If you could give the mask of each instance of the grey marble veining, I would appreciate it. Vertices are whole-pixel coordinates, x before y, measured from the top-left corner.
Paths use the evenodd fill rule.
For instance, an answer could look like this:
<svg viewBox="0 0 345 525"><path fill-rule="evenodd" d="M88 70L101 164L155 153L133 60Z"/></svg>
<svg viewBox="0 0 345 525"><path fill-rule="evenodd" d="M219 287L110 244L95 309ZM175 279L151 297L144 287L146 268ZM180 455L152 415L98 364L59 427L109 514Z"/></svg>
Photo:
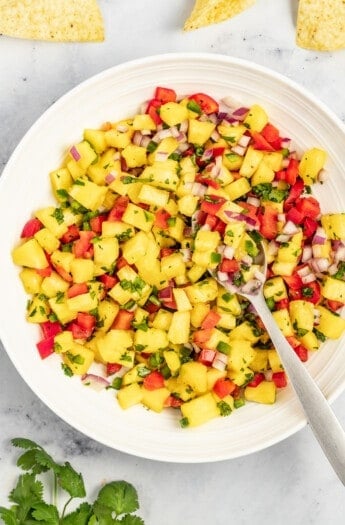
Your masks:
<svg viewBox="0 0 345 525"><path fill-rule="evenodd" d="M264 451L234 460L211 464L190 465L168 464L141 459L115 451L97 443L76 431L57 417L34 395L18 374L1 346L0 351L0 466L1 475L0 505L4 503L17 475L15 464L17 453L10 445L11 437L24 436L37 440L61 461L67 459L83 473L91 498L103 480L126 479L134 484L139 492L142 516L148 525L176 525L181 522L190 525L256 524L263 525L340 525L344 523L345 507L344 491L322 454L310 430L306 428L290 438ZM106 24L106 41L101 44L55 44L11 39L0 36L0 172L20 139L42 112L61 96L81 81L102 70L127 60L163 52L200 51L225 54L247 59L282 73L307 88L345 122L345 51L334 53L316 53L297 48L293 42L297 0L258 0L256 6L231 21L188 34L182 33L181 28L194 0L179 0L159 2L155 0L134 0L123 2L100 0ZM335 413L345 426L345 393L334 404Z"/></svg>

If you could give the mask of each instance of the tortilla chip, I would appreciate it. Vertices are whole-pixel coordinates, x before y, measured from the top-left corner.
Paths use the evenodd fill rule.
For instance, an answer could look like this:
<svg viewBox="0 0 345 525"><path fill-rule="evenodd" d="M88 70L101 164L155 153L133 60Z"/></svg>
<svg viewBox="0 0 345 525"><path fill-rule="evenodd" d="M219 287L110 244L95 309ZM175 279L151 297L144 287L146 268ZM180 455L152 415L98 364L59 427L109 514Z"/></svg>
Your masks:
<svg viewBox="0 0 345 525"><path fill-rule="evenodd" d="M0 0L0 33L8 36L29 39L62 42L100 41L104 40L104 30L102 16L96 0Z"/></svg>
<svg viewBox="0 0 345 525"><path fill-rule="evenodd" d="M345 48L345 0L300 0L297 18L296 42L298 46L308 49L317 50L328 51Z"/></svg>
<svg viewBox="0 0 345 525"><path fill-rule="evenodd" d="M196 0L194 7L190 16L186 21L184 25L184 30L187 31L197 29L203 26L206 26L224 21L240 13L254 4L257 0Z"/></svg>

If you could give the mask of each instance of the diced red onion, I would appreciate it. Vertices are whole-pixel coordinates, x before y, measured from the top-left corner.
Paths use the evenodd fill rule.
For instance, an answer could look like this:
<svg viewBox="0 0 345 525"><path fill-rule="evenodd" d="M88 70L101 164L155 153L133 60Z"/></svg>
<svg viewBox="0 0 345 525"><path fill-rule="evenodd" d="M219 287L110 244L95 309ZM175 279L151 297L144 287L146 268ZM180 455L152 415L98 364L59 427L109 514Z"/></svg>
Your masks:
<svg viewBox="0 0 345 525"><path fill-rule="evenodd" d="M212 363L212 367L215 368L217 368L219 370L225 370L226 367L228 362L228 356L222 352L216 351L216 353Z"/></svg>
<svg viewBox="0 0 345 525"><path fill-rule="evenodd" d="M278 243L274 240L271 240L269 243L267 248L268 254L273 256L277 254L279 247Z"/></svg>
<svg viewBox="0 0 345 525"><path fill-rule="evenodd" d="M127 125L123 124L119 124L116 126L116 130L122 133L126 133L128 130L129 129Z"/></svg>
<svg viewBox="0 0 345 525"><path fill-rule="evenodd" d="M328 178L328 172L326 170L322 169L321 169L318 175L318 181L321 182L325 182Z"/></svg>
<svg viewBox="0 0 345 525"><path fill-rule="evenodd" d="M309 275L311 272L310 268L307 265L297 270L297 274L301 277L303 277Z"/></svg>
<svg viewBox="0 0 345 525"><path fill-rule="evenodd" d="M217 249L217 253L223 254L224 251L226 247L226 245L222 244L218 246Z"/></svg>
<svg viewBox="0 0 345 525"><path fill-rule="evenodd" d="M285 158L282 160L281 167L283 168L287 168L290 162L290 159L289 158Z"/></svg>
<svg viewBox="0 0 345 525"><path fill-rule="evenodd" d="M235 145L237 146L233 146L231 149L232 152L235 153L240 156L244 156L246 151L246 148L240 145Z"/></svg>
<svg viewBox="0 0 345 525"><path fill-rule="evenodd" d="M143 129L142 131L141 129L141 134L145 136L148 136L152 134L152 131L147 129Z"/></svg>
<svg viewBox="0 0 345 525"><path fill-rule="evenodd" d="M184 120L180 125L180 132L182 133L186 133L188 130L189 122L188 120Z"/></svg>
<svg viewBox="0 0 345 525"><path fill-rule="evenodd" d="M315 271L321 273L327 271L330 265L330 263L328 259L326 258L314 258L310 263Z"/></svg>
<svg viewBox="0 0 345 525"><path fill-rule="evenodd" d="M170 129L172 137L176 138L178 137L180 133L179 129L175 126L172 126Z"/></svg>
<svg viewBox="0 0 345 525"><path fill-rule="evenodd" d="M220 135L217 130L214 130L210 137L214 142L216 142L220 139Z"/></svg>
<svg viewBox="0 0 345 525"><path fill-rule="evenodd" d="M180 153L183 153L188 150L190 146L189 143L185 142L181 142L178 147L176 151Z"/></svg>
<svg viewBox="0 0 345 525"><path fill-rule="evenodd" d="M282 230L282 233L290 236L293 235L294 235L300 231L299 227L296 224L289 220L290 221L287 221Z"/></svg>
<svg viewBox="0 0 345 525"><path fill-rule="evenodd" d="M223 282L227 281L228 277L228 274L225 272L218 271L217 273L217 277L219 281Z"/></svg>
<svg viewBox="0 0 345 525"><path fill-rule="evenodd" d="M245 222L248 226L253 227L257 226L256 225L256 220L244 214L231 211L227 210L225 210L224 213L231 219L232 219Z"/></svg>
<svg viewBox="0 0 345 525"><path fill-rule="evenodd" d="M192 345L191 343L193 349L197 354L200 353L201 349L197 344L193 342ZM183 345L186 346L188 345Z"/></svg>
<svg viewBox="0 0 345 525"><path fill-rule="evenodd" d="M323 246L320 244L313 244L312 247L313 257L316 258L321 258L323 254Z"/></svg>
<svg viewBox="0 0 345 525"><path fill-rule="evenodd" d="M100 376L93 374L84 374L81 378L82 383L87 386L89 386L96 391L100 391L104 389L110 385L110 383L104 378Z"/></svg>
<svg viewBox="0 0 345 525"><path fill-rule="evenodd" d="M280 243L285 243L289 241L290 239L290 235L285 234L281 234L276 237L276 241Z"/></svg>
<svg viewBox="0 0 345 525"><path fill-rule="evenodd" d="M213 149L209 148L210 149L205 149L202 156L201 157L201 161L207 161L211 159L213 155Z"/></svg>
<svg viewBox="0 0 345 525"><path fill-rule="evenodd" d="M153 141L157 143L161 142L164 138L168 138L172 136L171 129L171 128L167 129L162 129L156 132L156 133L152 138Z"/></svg>
<svg viewBox="0 0 345 525"><path fill-rule="evenodd" d="M132 139L133 144L140 146L142 137L142 135L140 131L136 131L133 136Z"/></svg>
<svg viewBox="0 0 345 525"><path fill-rule="evenodd" d="M341 246L336 250L335 255L335 261L345 261L345 246Z"/></svg>
<svg viewBox="0 0 345 525"><path fill-rule="evenodd" d="M309 245L305 245L307 246L304 246L302 254L302 259L301 259L303 263L308 261L312 258L313 254L312 247Z"/></svg>
<svg viewBox="0 0 345 525"><path fill-rule="evenodd" d="M185 227L183 231L183 233L184 237L188 238L191 237L193 232L192 233L192 228L190 227Z"/></svg>
<svg viewBox="0 0 345 525"><path fill-rule="evenodd" d="M162 300L167 300L171 301L173 298L173 288L169 286L164 288L163 289L158 291L158 298Z"/></svg>
<svg viewBox="0 0 345 525"><path fill-rule="evenodd" d="M258 291L258 290L261 286L262 283L259 280L255 279L251 279L245 284L241 287L241 292L245 293L246 294L252 294Z"/></svg>
<svg viewBox="0 0 345 525"><path fill-rule="evenodd" d="M111 172L107 174L105 178L105 182L108 184L110 184L115 180L118 175L118 173L116 172Z"/></svg>
<svg viewBox="0 0 345 525"><path fill-rule="evenodd" d="M187 141L187 137L185 133L180 131L177 137L176 138L179 143L186 143Z"/></svg>
<svg viewBox="0 0 345 525"><path fill-rule="evenodd" d="M233 247L231 246L227 246L224 248L223 255L224 257L228 259L233 259L235 251Z"/></svg>
<svg viewBox="0 0 345 525"><path fill-rule="evenodd" d="M245 107L241 107L232 112L231 116L237 120L242 121L244 120L249 110L250 109Z"/></svg>
<svg viewBox="0 0 345 525"><path fill-rule="evenodd" d="M260 201L261 200L256 197L249 196L247 199L247 203L255 207L259 207L261 203Z"/></svg>
<svg viewBox="0 0 345 525"><path fill-rule="evenodd" d="M277 217L279 222L284 223L286 223L286 214L284 213L279 213Z"/></svg>
<svg viewBox="0 0 345 525"><path fill-rule="evenodd" d="M160 162L164 162L168 159L169 155L169 152L157 151L155 155L155 161Z"/></svg>
<svg viewBox="0 0 345 525"><path fill-rule="evenodd" d="M208 120L214 123L215 124L219 123L218 122L217 114L216 113L212 113L212 114L207 115L207 119L205 120Z"/></svg>
<svg viewBox="0 0 345 525"><path fill-rule="evenodd" d="M333 275L338 272L338 267L336 263L335 263L331 265L330 265L328 269L328 273L331 275Z"/></svg>
<svg viewBox="0 0 345 525"><path fill-rule="evenodd" d="M244 135L239 139L238 144L239 145L245 148L247 148L248 145L251 139L251 137L247 135Z"/></svg>
<svg viewBox="0 0 345 525"><path fill-rule="evenodd" d="M148 144L151 142L151 138L148 136L143 136L141 140L141 142L140 146L145 147L143 148L147 148Z"/></svg>
<svg viewBox="0 0 345 525"><path fill-rule="evenodd" d="M180 251L183 257L183 262L187 262L191 261L192 255L191 250L188 248L181 248Z"/></svg>
<svg viewBox="0 0 345 525"><path fill-rule="evenodd" d="M272 381L273 372L272 370L268 370L264 372L266 382L267 381Z"/></svg>
<svg viewBox="0 0 345 525"><path fill-rule="evenodd" d="M76 147L74 146L73 145L70 149L70 153L74 160L76 161L80 160L81 156L78 151Z"/></svg>
<svg viewBox="0 0 345 525"><path fill-rule="evenodd" d="M303 284L307 284L312 282L316 280L316 278L315 274L311 273L307 274L309 275L303 276L302 275L301 279L303 283Z"/></svg>
<svg viewBox="0 0 345 525"><path fill-rule="evenodd" d="M325 230L322 227L318 227L316 230L315 234L312 241L312 244L318 244L322 245L325 244L327 237Z"/></svg>
<svg viewBox="0 0 345 525"><path fill-rule="evenodd" d="M209 224L205 224L201 226L200 230L203 231L211 231L211 226Z"/></svg>
<svg viewBox="0 0 345 525"><path fill-rule="evenodd" d="M207 188L200 183L195 182L192 187L191 192L194 196L200 196L200 197L204 195L207 189Z"/></svg>
<svg viewBox="0 0 345 525"><path fill-rule="evenodd" d="M246 254L248 255L244 255L241 260L242 260L242 261L246 266L250 266L253 262L253 258L250 255Z"/></svg>

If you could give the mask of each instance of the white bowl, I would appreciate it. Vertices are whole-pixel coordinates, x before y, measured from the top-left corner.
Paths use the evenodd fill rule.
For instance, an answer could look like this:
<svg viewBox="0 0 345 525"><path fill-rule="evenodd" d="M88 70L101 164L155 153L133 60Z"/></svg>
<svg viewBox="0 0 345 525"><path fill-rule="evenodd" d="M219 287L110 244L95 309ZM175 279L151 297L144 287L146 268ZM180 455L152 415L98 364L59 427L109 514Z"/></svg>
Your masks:
<svg viewBox="0 0 345 525"><path fill-rule="evenodd" d="M176 462L208 462L238 457L267 447L291 435L305 425L305 418L291 386L280 392L274 406L248 404L227 418L220 418L196 429L181 429L175 411L157 414L138 406L122 412L110 390L98 393L84 387L78 378L67 378L61 371L58 356L41 361L35 346L39 336L38 327L25 322L25 308L27 297L18 278L19 269L12 264L10 253L19 236L22 226L34 210L52 202L48 173L60 165L67 147L81 138L83 129L95 127L108 120L114 120L135 114L143 101L151 97L156 85L173 87L180 95L202 91L218 99L230 95L245 105L259 103L265 107L272 121L302 149L318 145L329 153L327 168L331 178L316 191L324 211L345 211L345 183L343 175L345 134L344 126L327 108L304 90L286 78L260 66L239 59L209 54L171 54L140 59L110 69L84 82L59 100L43 114L21 141L4 170L0 183L0 221L1 226L0 279L1 338L15 367L37 396L61 418L80 431L103 444L128 453L152 459ZM328 399L333 401L345 388L345 359L342 347L344 339L326 344L310 358L306 365Z"/></svg>

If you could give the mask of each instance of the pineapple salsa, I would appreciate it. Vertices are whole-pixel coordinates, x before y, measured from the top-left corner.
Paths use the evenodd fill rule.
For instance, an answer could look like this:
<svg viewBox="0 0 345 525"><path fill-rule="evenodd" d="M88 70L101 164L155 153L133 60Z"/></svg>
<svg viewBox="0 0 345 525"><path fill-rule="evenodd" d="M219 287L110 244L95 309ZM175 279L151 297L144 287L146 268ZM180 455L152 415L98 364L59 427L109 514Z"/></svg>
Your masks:
<svg viewBox="0 0 345 525"><path fill-rule="evenodd" d="M208 272L213 271L220 282L227 282L248 291L255 281L266 279L264 294L276 322L302 362L328 338L339 338L345 329L345 319L339 314L345 302L345 213L321 215L319 203L311 194L311 184L323 181L326 153L317 147L298 155L288 138L282 137L261 106L235 107L229 98L218 102L206 94L198 93L178 99L174 90L157 86L153 97L136 116L116 122L105 122L100 129L84 129L83 140L71 147L62 166L49 174L57 205L37 210L23 227L20 244L12 251L14 263L21 266L20 277L26 292L31 296L27 306L27 321L39 324L41 335L37 347L41 358L59 353L63 370L67 376L79 375L84 384L99 389L116 389L119 405L124 409L140 403L157 413L168 407L180 410L180 426L197 426L219 416L226 416L249 401L271 404L275 402L277 390L286 386L287 379L276 351L256 312L245 298L225 290ZM263 276L255 260L261 240L265 246L268 259L267 276Z"/></svg>

